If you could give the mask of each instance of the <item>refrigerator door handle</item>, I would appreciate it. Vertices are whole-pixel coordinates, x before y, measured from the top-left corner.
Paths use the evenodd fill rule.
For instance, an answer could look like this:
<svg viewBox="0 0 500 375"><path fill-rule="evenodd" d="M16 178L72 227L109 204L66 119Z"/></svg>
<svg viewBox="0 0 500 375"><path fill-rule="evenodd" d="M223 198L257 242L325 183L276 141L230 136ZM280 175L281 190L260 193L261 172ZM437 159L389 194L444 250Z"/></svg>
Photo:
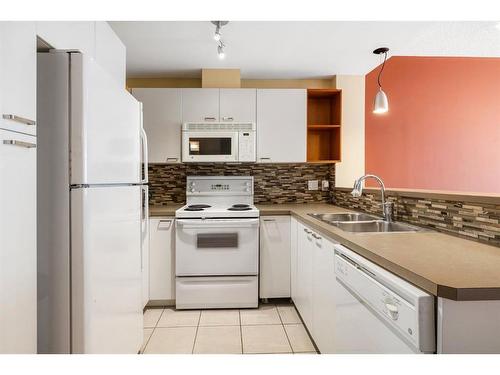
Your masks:
<svg viewBox="0 0 500 375"><path fill-rule="evenodd" d="M142 238L141 245L141 270L143 270L143 244L145 243L145 239L149 234L149 205L148 186L141 186L141 204L142 208L141 213L141 240Z"/></svg>
<svg viewBox="0 0 500 375"><path fill-rule="evenodd" d="M140 109L140 113L141 117L140 119L141 125L140 129L141 129L142 151L143 152L142 159L143 163L144 177L141 182L142 183L148 183L148 144L147 135L144 129L143 124L142 104L141 102Z"/></svg>

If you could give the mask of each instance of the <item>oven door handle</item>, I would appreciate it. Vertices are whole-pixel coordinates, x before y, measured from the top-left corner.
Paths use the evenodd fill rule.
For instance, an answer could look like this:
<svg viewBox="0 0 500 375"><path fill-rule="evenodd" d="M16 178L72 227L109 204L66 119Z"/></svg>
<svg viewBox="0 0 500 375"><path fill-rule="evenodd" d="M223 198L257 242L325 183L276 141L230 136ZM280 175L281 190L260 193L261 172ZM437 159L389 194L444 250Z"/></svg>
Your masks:
<svg viewBox="0 0 500 375"><path fill-rule="evenodd" d="M190 220L176 219L176 223L177 227L181 227L187 229L195 229L218 228L224 229L227 228L250 228L254 227L259 226L259 219L235 220L216 220L210 219L202 220Z"/></svg>

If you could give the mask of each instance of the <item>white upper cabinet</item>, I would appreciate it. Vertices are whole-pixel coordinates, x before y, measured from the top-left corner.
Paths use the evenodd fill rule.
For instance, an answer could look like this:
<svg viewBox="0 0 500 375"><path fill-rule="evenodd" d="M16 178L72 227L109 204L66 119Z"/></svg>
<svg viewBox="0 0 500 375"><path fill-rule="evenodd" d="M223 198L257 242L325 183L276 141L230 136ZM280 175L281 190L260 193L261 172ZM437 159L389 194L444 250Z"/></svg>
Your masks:
<svg viewBox="0 0 500 375"><path fill-rule="evenodd" d="M305 89L257 89L257 162L272 162L276 163L285 162L306 162L306 108L307 94Z"/></svg>
<svg viewBox="0 0 500 375"><path fill-rule="evenodd" d="M0 128L16 131L28 134L36 134L36 128L34 124L36 120L36 47L35 22L0 22L0 40L1 48L0 61L1 103Z"/></svg>
<svg viewBox="0 0 500 375"><path fill-rule="evenodd" d="M220 121L225 122L249 122L256 123L256 89L241 89L220 89Z"/></svg>
<svg viewBox="0 0 500 375"><path fill-rule="evenodd" d="M143 123L148 139L148 150L149 162L153 163L176 162L181 162L181 134L182 112L182 96L181 89L149 88L139 88L137 89L132 89L133 96L139 101L143 103Z"/></svg>
<svg viewBox="0 0 500 375"><path fill-rule="evenodd" d="M182 89L182 122L196 122L219 121L219 89L217 88L212 89L194 88Z"/></svg>
<svg viewBox="0 0 500 375"><path fill-rule="evenodd" d="M95 58L95 22L91 21L38 21L36 24L36 34L53 48L67 50L78 50L87 55Z"/></svg>
<svg viewBox="0 0 500 375"><path fill-rule="evenodd" d="M125 89L126 85L126 49L124 45L106 21L99 21L95 23L95 56L97 61L107 72L113 76L120 86Z"/></svg>

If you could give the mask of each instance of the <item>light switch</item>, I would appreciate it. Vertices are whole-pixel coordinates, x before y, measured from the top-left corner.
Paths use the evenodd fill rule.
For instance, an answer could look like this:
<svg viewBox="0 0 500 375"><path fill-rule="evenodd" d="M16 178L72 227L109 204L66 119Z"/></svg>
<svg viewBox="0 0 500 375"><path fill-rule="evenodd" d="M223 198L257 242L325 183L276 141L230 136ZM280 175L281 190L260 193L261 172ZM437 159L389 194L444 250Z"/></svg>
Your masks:
<svg viewBox="0 0 500 375"><path fill-rule="evenodd" d="M308 183L308 190L318 190L318 180L309 180Z"/></svg>

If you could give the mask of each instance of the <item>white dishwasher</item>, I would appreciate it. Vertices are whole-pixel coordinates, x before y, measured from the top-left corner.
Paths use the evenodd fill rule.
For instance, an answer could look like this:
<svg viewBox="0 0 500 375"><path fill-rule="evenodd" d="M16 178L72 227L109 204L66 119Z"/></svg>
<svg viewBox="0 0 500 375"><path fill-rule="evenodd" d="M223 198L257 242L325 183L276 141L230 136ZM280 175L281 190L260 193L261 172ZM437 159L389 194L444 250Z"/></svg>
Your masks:
<svg viewBox="0 0 500 375"><path fill-rule="evenodd" d="M434 353L436 348L434 309L434 297L355 253L342 245L334 245L335 251L335 273L336 277L335 292L336 297L335 326L335 344L337 353Z"/></svg>

